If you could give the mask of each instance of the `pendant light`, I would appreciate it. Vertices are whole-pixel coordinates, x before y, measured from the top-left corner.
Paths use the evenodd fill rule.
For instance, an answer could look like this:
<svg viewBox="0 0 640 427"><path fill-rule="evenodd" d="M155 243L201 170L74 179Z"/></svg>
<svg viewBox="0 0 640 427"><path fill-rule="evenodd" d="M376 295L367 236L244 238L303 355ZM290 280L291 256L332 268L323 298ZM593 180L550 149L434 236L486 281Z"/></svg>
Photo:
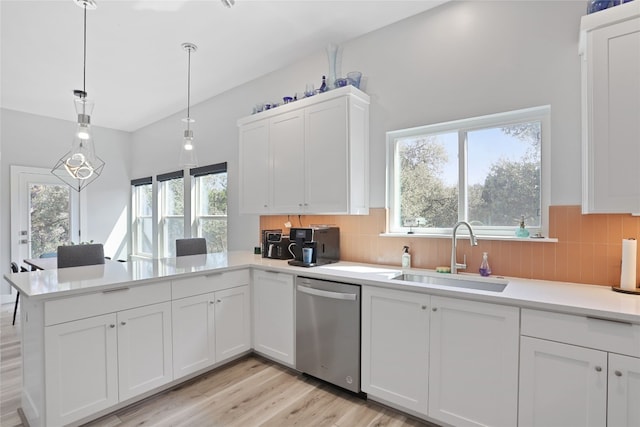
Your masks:
<svg viewBox="0 0 640 427"><path fill-rule="evenodd" d="M195 147L193 143L193 132L190 125L196 121L190 117L190 95L191 53L197 51L197 46L192 43L183 43L182 47L188 54L188 67L187 102L187 117L181 120L186 123L186 126L180 151L180 165L184 168L197 166L197 159Z"/></svg>
<svg viewBox="0 0 640 427"><path fill-rule="evenodd" d="M91 100L87 99L86 84L86 39L87 27L86 23L87 9L94 10L97 6L94 0L73 0L76 4L84 9L83 48L83 89L73 91L75 97L74 101L77 117L77 125L70 151L61 157L52 170L53 174L79 192L98 177L100 176L105 164L103 160L96 156L90 119L94 104Z"/></svg>

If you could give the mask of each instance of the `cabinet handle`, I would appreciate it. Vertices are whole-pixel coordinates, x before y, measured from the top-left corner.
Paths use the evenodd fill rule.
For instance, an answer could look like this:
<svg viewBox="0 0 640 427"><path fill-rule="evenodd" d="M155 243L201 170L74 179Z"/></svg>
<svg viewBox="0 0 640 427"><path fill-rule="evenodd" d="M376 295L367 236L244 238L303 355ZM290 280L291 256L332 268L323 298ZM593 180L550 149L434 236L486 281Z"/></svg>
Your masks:
<svg viewBox="0 0 640 427"><path fill-rule="evenodd" d="M210 301L208 302L212 305L215 304L215 301Z"/></svg>
<svg viewBox="0 0 640 427"><path fill-rule="evenodd" d="M622 376L622 372L618 370L615 370L614 373L616 376L620 377Z"/></svg>
<svg viewBox="0 0 640 427"><path fill-rule="evenodd" d="M425 309L426 311L427 307L426 305L422 305L421 307L424 311Z"/></svg>
<svg viewBox="0 0 640 427"><path fill-rule="evenodd" d="M268 206L266 204L262 207L267 208Z"/></svg>
<svg viewBox="0 0 640 427"><path fill-rule="evenodd" d="M122 288L118 288L106 290L102 291L103 294L112 293L118 292L125 291L129 290L129 287L120 287Z"/></svg>
<svg viewBox="0 0 640 427"><path fill-rule="evenodd" d="M588 320L595 320L600 321L609 322L627 325L632 326L632 323L630 322L605 318L590 316L586 316Z"/></svg>
<svg viewBox="0 0 640 427"><path fill-rule="evenodd" d="M219 303L223 302L219 299L218 298L216 302Z"/></svg>
<svg viewBox="0 0 640 427"><path fill-rule="evenodd" d="M121 325L123 326L127 324L126 323L125 321L121 321Z"/></svg>
<svg viewBox="0 0 640 427"><path fill-rule="evenodd" d="M301 207L303 206L302 203L299 203L298 206Z"/></svg>
<svg viewBox="0 0 640 427"><path fill-rule="evenodd" d="M115 328L115 324L110 324L109 327L111 328Z"/></svg>
<svg viewBox="0 0 640 427"><path fill-rule="evenodd" d="M596 366L595 369L596 372L601 372L602 370L603 369L599 366Z"/></svg>
<svg viewBox="0 0 640 427"><path fill-rule="evenodd" d="M433 307L432 310L434 312L438 311L437 310L437 307Z"/></svg>

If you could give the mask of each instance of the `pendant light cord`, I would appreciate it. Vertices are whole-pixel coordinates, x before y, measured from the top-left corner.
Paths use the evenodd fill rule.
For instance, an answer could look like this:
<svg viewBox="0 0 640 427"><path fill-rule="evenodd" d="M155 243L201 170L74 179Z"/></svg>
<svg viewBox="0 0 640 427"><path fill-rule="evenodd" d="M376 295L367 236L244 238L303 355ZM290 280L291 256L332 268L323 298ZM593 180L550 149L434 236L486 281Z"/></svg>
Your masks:
<svg viewBox="0 0 640 427"><path fill-rule="evenodd" d="M187 129L191 128L190 127L190 60L192 48L188 48L188 96L187 117Z"/></svg>
<svg viewBox="0 0 640 427"><path fill-rule="evenodd" d="M84 27L83 32L84 36L83 43L84 47L83 52L83 92L85 98L86 96L86 49L87 31L87 27L86 23L87 19L87 9L86 4L85 2L84 9Z"/></svg>

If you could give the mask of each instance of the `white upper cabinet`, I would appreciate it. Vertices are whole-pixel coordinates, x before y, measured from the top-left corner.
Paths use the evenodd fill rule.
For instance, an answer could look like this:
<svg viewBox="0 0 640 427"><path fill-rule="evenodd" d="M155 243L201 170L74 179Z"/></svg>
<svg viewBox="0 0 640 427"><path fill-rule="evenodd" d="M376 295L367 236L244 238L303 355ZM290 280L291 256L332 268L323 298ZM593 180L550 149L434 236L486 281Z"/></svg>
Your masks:
<svg viewBox="0 0 640 427"><path fill-rule="evenodd" d="M241 213L266 214L368 214L369 194L369 97L351 85L282 106L238 120L239 131L241 207Z"/></svg>
<svg viewBox="0 0 640 427"><path fill-rule="evenodd" d="M580 43L582 79L582 132L583 184L582 207L584 213L640 213L640 176L637 171L640 160L640 2L635 1L582 17Z"/></svg>
<svg viewBox="0 0 640 427"><path fill-rule="evenodd" d="M239 161L241 175L247 179L240 179L240 212L267 213L270 208L270 174L271 168L269 152L269 121L265 119L247 125L240 128Z"/></svg>

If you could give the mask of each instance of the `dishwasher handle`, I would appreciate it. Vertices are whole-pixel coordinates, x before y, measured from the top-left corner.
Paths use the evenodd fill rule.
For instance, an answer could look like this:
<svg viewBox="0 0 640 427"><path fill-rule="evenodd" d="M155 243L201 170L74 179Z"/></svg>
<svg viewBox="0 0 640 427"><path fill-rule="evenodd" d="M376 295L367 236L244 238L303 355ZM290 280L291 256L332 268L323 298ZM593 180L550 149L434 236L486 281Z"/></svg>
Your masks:
<svg viewBox="0 0 640 427"><path fill-rule="evenodd" d="M350 300L354 301L357 300L357 294L350 293L346 293L327 291L300 285L297 285L297 290L300 292L312 295L341 300Z"/></svg>

